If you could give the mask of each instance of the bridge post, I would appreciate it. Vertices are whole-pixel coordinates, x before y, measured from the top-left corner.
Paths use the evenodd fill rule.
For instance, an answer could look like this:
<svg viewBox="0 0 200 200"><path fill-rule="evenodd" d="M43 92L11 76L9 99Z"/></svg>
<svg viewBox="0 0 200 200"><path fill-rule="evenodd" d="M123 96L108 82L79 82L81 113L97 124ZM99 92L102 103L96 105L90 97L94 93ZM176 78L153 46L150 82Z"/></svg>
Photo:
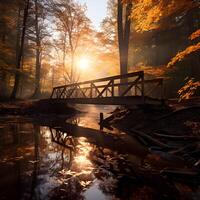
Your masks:
<svg viewBox="0 0 200 200"><path fill-rule="evenodd" d="M90 87L90 98L94 97L93 96L93 86L91 82Z"/></svg>
<svg viewBox="0 0 200 200"><path fill-rule="evenodd" d="M114 80L113 78L112 84L111 88L112 87L111 91L112 93L112 97L114 97Z"/></svg>
<svg viewBox="0 0 200 200"><path fill-rule="evenodd" d="M142 78L141 83L141 94L143 103L145 103L145 98L144 85L144 71L141 75L141 80Z"/></svg>
<svg viewBox="0 0 200 200"><path fill-rule="evenodd" d="M100 126L100 130L103 130L103 123L104 117L103 113L100 113L100 120L99 124Z"/></svg>
<svg viewBox="0 0 200 200"><path fill-rule="evenodd" d="M50 98L52 99L55 91L55 88L53 88Z"/></svg>
<svg viewBox="0 0 200 200"><path fill-rule="evenodd" d="M161 81L161 87L160 85L161 89L161 99L164 99L164 89L163 78Z"/></svg>
<svg viewBox="0 0 200 200"><path fill-rule="evenodd" d="M135 96L137 96L137 85L135 85Z"/></svg>

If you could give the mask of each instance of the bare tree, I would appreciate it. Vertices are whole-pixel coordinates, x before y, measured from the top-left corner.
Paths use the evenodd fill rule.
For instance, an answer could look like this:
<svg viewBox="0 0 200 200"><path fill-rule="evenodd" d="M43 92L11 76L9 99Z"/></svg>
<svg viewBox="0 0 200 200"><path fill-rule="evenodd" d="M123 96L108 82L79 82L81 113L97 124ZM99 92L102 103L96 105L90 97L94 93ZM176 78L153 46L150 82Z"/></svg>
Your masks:
<svg viewBox="0 0 200 200"><path fill-rule="evenodd" d="M21 36L20 43L19 54L18 52L16 67L17 70L20 70L21 66L22 59L24 47L24 43L26 30L27 26L27 20L29 11L29 7L30 1L28 0L26 0L25 3L23 18L23 23ZM20 79L20 75L18 71L16 71L15 78L15 80L13 90L11 95L11 99L15 99L16 97L19 86Z"/></svg>
<svg viewBox="0 0 200 200"><path fill-rule="evenodd" d="M77 81L77 77L78 77L74 62L75 62L76 51L78 47L81 38L89 29L89 19L86 17L85 12L85 7L84 7L77 3L71 0L66 1L60 0L59 3L57 1L55 4L53 0L52 5L52 9L57 20L58 20L57 24L58 30L62 33L63 37L63 65L65 68L65 64L66 54L67 52L69 57L70 54L70 72L66 72L67 74L68 81L72 83Z"/></svg>

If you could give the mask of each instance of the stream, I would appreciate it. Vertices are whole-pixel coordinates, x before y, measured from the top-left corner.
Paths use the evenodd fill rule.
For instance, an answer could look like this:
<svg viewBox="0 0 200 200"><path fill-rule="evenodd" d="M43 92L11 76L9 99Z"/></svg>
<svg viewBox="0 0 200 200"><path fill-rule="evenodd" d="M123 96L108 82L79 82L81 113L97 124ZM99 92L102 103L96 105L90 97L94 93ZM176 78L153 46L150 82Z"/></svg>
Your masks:
<svg viewBox="0 0 200 200"><path fill-rule="evenodd" d="M137 196L148 195L149 199L155 199L154 190L147 185L153 183L144 184L136 180L132 166L136 166L144 165L147 169L149 166L147 160L148 152L136 141L131 137L119 131L114 129L111 137L108 133L102 138L99 132L99 113L103 112L105 117L117 107L111 106L77 105L77 108L83 112L66 120L66 122L86 128L97 131L97 140L85 137L80 134L61 131L61 127L51 127L37 125L30 121L16 120L18 117L0 117L0 200L31 199L46 199L101 200L122 199L127 200ZM109 143L103 140L108 137ZM117 138L123 138L123 143L122 141ZM110 131L104 129L105 133Z"/></svg>

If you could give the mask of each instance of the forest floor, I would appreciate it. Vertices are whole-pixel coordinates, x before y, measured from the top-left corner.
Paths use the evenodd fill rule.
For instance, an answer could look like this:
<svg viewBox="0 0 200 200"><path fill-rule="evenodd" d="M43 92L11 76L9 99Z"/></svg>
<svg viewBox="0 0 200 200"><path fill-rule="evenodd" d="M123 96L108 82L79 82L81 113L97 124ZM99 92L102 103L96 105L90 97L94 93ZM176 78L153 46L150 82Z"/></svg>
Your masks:
<svg viewBox="0 0 200 200"><path fill-rule="evenodd" d="M52 114L65 115L69 115L78 113L78 112L74 107L70 106L69 106L65 103L56 103L55 101L51 101L47 99L43 99L45 100L30 100L16 101L4 102L0 102L0 115L27 115L32 116L40 114L45 115Z"/></svg>

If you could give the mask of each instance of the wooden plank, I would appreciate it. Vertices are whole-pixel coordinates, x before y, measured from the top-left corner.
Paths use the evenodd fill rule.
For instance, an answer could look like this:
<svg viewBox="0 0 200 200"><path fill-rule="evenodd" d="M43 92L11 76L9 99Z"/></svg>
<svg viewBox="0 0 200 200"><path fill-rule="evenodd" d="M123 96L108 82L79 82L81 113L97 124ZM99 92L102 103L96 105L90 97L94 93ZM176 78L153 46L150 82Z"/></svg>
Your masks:
<svg viewBox="0 0 200 200"><path fill-rule="evenodd" d="M95 90L95 92L96 90L99 96L100 92L97 86L93 83L91 83L93 87Z"/></svg>
<svg viewBox="0 0 200 200"><path fill-rule="evenodd" d="M79 84L78 86L77 86L85 98L87 98L86 94L85 93L80 86Z"/></svg>
<svg viewBox="0 0 200 200"><path fill-rule="evenodd" d="M155 89L159 86L161 85L158 84L156 85L155 85L148 91L149 92L145 94L148 96L151 95Z"/></svg>
<svg viewBox="0 0 200 200"><path fill-rule="evenodd" d="M162 78L158 78L156 79L148 80L144 80L144 84L150 84L157 83L159 83L164 80ZM135 81L129 81L131 82L123 83L114 83L114 85L112 86L117 87L126 85L130 85ZM107 84L102 84L104 85L95 85L95 87L99 89L106 87ZM81 89L89 89L92 87L88 86L90 87L84 87ZM138 84L141 84L141 81L139 81ZM94 85L95 84L91 83L92 84ZM64 87L66 86L61 86Z"/></svg>
<svg viewBox="0 0 200 200"><path fill-rule="evenodd" d="M113 80L110 80L108 84L106 86L97 97L98 98L103 97L103 93L107 90L110 85L112 84Z"/></svg>
<svg viewBox="0 0 200 200"><path fill-rule="evenodd" d="M81 82L73 84L66 85L69 87L72 86L87 84L90 84L91 82L94 83L100 82L104 82L112 80L123 79L133 77L142 76L140 75L144 74L144 71L137 71L139 72L135 72L122 75L118 75L109 77L103 78L92 80ZM64 87L65 86L59 86L57 87L54 88L57 89Z"/></svg>
<svg viewBox="0 0 200 200"><path fill-rule="evenodd" d="M61 102L75 104L88 104L105 105L140 105L144 104L143 99L141 96L126 96L124 97L113 97L95 98L76 98L58 99L51 99L52 101L56 101L57 103ZM150 104L157 105L161 105L162 103L159 99L149 98L150 97L145 97L145 103Z"/></svg>
<svg viewBox="0 0 200 200"><path fill-rule="evenodd" d="M143 99L143 103L145 101L144 98L144 94L145 96L144 91L144 75L145 74L141 75L141 80L142 78L141 83L141 95Z"/></svg>
<svg viewBox="0 0 200 200"><path fill-rule="evenodd" d="M73 87L68 95L69 99L71 97L74 92L77 88L78 87L74 87L74 89Z"/></svg>
<svg viewBox="0 0 200 200"><path fill-rule="evenodd" d="M60 95L60 98L62 98L63 93L67 92L66 91L66 87L64 87Z"/></svg>
<svg viewBox="0 0 200 200"><path fill-rule="evenodd" d="M141 78L142 77L138 77L127 89L123 92L121 96L125 96L130 90L134 85L138 84L138 82Z"/></svg>
<svg viewBox="0 0 200 200"><path fill-rule="evenodd" d="M74 100L72 101L79 102L86 98L92 99L92 98L96 99L98 96L98 98L102 97L101 99L107 98L112 98L111 100L105 99L105 101L103 104L110 104L110 102L114 101L114 105L126 105L126 103L124 104L123 102L119 104L116 101L116 99L113 100L114 96L115 96L115 87L119 87L120 86L125 85L128 87L122 95L122 97L126 95L131 89L134 85L136 90L135 96L136 95L137 97L137 90L140 90L141 94L139 94L142 99L142 103L144 103L145 96L144 91L144 85L146 84L150 84L157 83L158 86L163 84L163 80L164 79L160 78L149 80L144 80L144 71L140 71L136 72L130 73L129 74L113 76L94 80L81 82L73 84L66 85L53 88L53 90L50 98L53 99L60 99L60 98L68 100L70 98ZM115 80L125 79L125 78L130 80L130 78L135 78L135 80L134 81L130 81L126 83L116 83ZM79 92L79 91L82 93L83 97L81 95L80 99L77 94L75 99L73 93L75 92ZM103 97L105 91L110 93L112 95L106 95L106 97ZM93 90L96 94L97 92L97 97L93 95ZM88 89L89 90L89 94L87 97L86 93ZM107 80L108 84L101 84L101 83L106 82ZM162 86L161 88L161 98L162 96ZM100 83L100 84L96 85L94 84L96 83ZM100 103L99 103L95 100L93 101L98 103L99 105ZM91 102L91 100L87 101L85 102ZM102 88L104 89L102 90L98 90ZM81 87L81 86L85 86L86 87ZM141 85L141 87L138 86ZM131 105L133 104L132 102Z"/></svg>
<svg viewBox="0 0 200 200"><path fill-rule="evenodd" d="M57 89L53 88L50 98L53 98L55 90Z"/></svg>
<svg viewBox="0 0 200 200"><path fill-rule="evenodd" d="M112 90L111 95L113 98L114 96L114 79L112 82L111 92Z"/></svg>
<svg viewBox="0 0 200 200"><path fill-rule="evenodd" d="M93 86L91 82L90 87L90 98L94 97L93 96Z"/></svg>

